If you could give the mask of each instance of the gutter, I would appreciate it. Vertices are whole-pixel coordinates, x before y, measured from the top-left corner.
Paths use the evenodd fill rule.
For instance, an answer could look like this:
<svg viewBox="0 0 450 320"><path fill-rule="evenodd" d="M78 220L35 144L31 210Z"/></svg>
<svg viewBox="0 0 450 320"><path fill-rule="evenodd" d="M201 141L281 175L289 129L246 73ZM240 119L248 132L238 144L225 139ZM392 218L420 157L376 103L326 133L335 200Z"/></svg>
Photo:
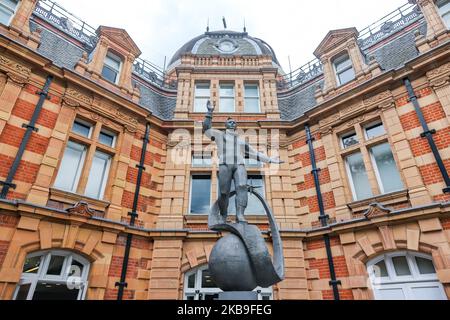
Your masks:
<svg viewBox="0 0 450 320"><path fill-rule="evenodd" d="M150 123L147 123L146 128L145 135L143 139L143 146L139 165L137 165L138 170L139 169L137 178L135 194L134 195L133 206L132 210L129 214L130 218L130 227L134 227L136 220L138 217L137 209L140 191L142 179L143 172L145 169L145 158L149 141L150 129ZM125 249L120 281L115 284L116 287L119 287L118 292L117 300L122 300L123 296L124 290L128 285L126 278L128 267L133 235L131 233L127 233L127 239Z"/></svg>
<svg viewBox="0 0 450 320"><path fill-rule="evenodd" d="M421 135L421 138L426 138L434 156L437 164L446 185L447 186L443 189L443 193L450 193L450 178L436 144L432 136L437 133L435 129L430 129L427 123L423 114L417 97L412 86L410 79L408 77L403 80L408 93L409 100L413 105L422 127L424 131Z"/></svg>
<svg viewBox="0 0 450 320"><path fill-rule="evenodd" d="M36 127L36 123L41 113L43 105L45 100L49 98L49 94L50 86L53 80L53 76L49 75L46 80L43 90L36 92L40 97L33 113L33 114L29 124L24 123L22 127L27 129L21 142L15 158L12 165L7 177L5 181L0 181L0 185L3 185L0 195L0 199L6 199L10 189L16 189L17 186L13 182L15 176L22 160L22 158L33 132L38 132L38 128Z"/></svg>
<svg viewBox="0 0 450 320"><path fill-rule="evenodd" d="M323 200L320 185L319 175L320 169L318 170L315 156L313 144L314 138L312 137L310 127L307 125L305 125L308 146L309 146L310 157L313 169L312 172L314 179L316 191L320 213L319 219L323 228L327 228L328 224L329 216L325 212ZM331 280L329 283L333 290L334 300L340 300L340 296L338 286L341 284L341 280L337 280L331 247L331 244L329 234L324 234L324 239L328 262Z"/></svg>

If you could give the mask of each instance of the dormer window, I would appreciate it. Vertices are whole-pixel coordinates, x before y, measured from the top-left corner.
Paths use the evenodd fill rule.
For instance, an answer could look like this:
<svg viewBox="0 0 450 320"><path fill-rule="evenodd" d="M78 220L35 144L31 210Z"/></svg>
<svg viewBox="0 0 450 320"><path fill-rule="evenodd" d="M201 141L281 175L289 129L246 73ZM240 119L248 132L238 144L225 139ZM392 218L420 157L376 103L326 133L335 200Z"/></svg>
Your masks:
<svg viewBox="0 0 450 320"><path fill-rule="evenodd" d="M14 15L19 2L19 0L0 0L0 23L5 25L9 25L13 16Z"/></svg>
<svg viewBox="0 0 450 320"><path fill-rule="evenodd" d="M436 4L438 8L440 14L447 28L450 28L450 0L438 0Z"/></svg>
<svg viewBox="0 0 450 320"><path fill-rule="evenodd" d="M108 52L105 58L104 64L102 72L102 77L107 80L115 84L117 84L119 80L119 77L122 65L122 59L116 55L111 52Z"/></svg>
<svg viewBox="0 0 450 320"><path fill-rule="evenodd" d="M340 86L345 84L355 79L355 72L350 58L348 54L345 54L340 56L333 61L334 68L336 73L337 83Z"/></svg>

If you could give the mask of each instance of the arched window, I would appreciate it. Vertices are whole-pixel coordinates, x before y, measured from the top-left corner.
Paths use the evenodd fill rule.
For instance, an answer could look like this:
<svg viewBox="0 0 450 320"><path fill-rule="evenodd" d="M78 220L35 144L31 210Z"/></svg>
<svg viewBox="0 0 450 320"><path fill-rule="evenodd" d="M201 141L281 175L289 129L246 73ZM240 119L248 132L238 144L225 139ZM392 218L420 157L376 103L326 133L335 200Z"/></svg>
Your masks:
<svg viewBox="0 0 450 320"><path fill-rule="evenodd" d="M87 286L87 279L90 265L88 261L84 258L71 252L54 250L35 253L28 255L25 262L21 279L16 289L14 297L15 300L84 300Z"/></svg>
<svg viewBox="0 0 450 320"><path fill-rule="evenodd" d="M208 266L204 266L188 272L185 274L184 287L184 300L214 300L218 298L219 294L222 290L216 287L212 279L208 270ZM272 300L272 288L258 288L254 290L258 293L258 300Z"/></svg>
<svg viewBox="0 0 450 320"><path fill-rule="evenodd" d="M448 300L442 285L437 278L436 271L431 257L423 254L407 252L395 252L380 256L370 261L367 266L370 279L372 283L372 287L374 291L375 299L380 300Z"/></svg>

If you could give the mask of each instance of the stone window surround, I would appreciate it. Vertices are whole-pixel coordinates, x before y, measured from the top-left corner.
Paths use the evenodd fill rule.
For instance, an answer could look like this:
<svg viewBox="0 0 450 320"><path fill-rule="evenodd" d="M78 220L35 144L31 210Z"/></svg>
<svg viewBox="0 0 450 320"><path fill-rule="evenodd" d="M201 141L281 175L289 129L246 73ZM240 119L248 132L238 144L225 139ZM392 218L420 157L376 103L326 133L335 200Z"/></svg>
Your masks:
<svg viewBox="0 0 450 320"><path fill-rule="evenodd" d="M374 166L370 153L370 149L375 146L385 143L390 143L387 131L384 135L368 140L364 131L366 126L378 121L385 124L378 114L361 123L357 123L349 128L339 130L335 132L334 137L336 140L336 146L338 146L338 163L339 161L342 169L341 172L345 173L345 177L343 180L347 190L347 200L348 206L355 214L355 211L359 206L355 204L362 203L370 203L373 199L383 198L384 195L395 195L397 198L392 203L402 202L406 200L405 195L405 190L399 190L396 192L383 193L375 172L376 168ZM366 199L355 200L352 189L351 182L346 169L346 157L355 153L360 152L363 158L370 185L372 191L373 197ZM356 132L357 138L359 143L351 147L345 149L342 147L341 140L342 136L352 131ZM397 155L392 151L403 185L405 180L403 174L399 169Z"/></svg>
<svg viewBox="0 0 450 320"><path fill-rule="evenodd" d="M250 79L237 80L233 79L221 79L201 78L193 80L192 85L191 94L192 98L190 112L197 114L203 114L204 112L195 112L196 84L210 84L210 101L216 105L215 114L221 115L228 114L239 116L260 115L265 113L262 103L262 80ZM220 112L220 85L225 84L234 85L235 97L235 112ZM255 113L245 112L245 85L257 85L259 97L259 112Z"/></svg>
<svg viewBox="0 0 450 320"><path fill-rule="evenodd" d="M95 204L95 210L102 211L106 211L110 204L107 199L109 199L111 195L111 188L114 178L113 176L116 159L115 159L118 152L119 143L115 143L115 147L112 148L102 144L98 141L98 137L103 130L116 134L116 141L120 141L120 133L105 125L102 122L90 120L77 113L74 117L72 123L79 119L85 122L92 124L93 130L90 139L72 132L72 126L70 126L70 130L63 149L58 166L58 171L55 172L52 183L53 186L59 173L59 169L68 141L72 141L79 144L85 145L87 149L83 167L76 191L75 193L70 193L71 197L66 197L66 200L72 205L81 200L86 200ZM105 193L102 199L93 199L89 198L84 195L88 180L94 156L97 151L105 153L111 156L111 163L109 167L109 173L105 189ZM67 194L68 192L55 188L51 188L50 200L61 201L65 197L61 197L61 193Z"/></svg>

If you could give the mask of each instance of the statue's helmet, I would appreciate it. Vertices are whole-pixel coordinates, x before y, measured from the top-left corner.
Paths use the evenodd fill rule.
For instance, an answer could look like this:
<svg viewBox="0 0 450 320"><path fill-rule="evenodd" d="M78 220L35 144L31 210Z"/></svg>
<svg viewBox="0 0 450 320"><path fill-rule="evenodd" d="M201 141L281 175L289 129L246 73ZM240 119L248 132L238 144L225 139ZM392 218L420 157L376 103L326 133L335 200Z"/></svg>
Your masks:
<svg viewBox="0 0 450 320"><path fill-rule="evenodd" d="M235 130L237 127L237 123L234 119L230 117L230 118L227 119L226 124L226 128L228 129Z"/></svg>

